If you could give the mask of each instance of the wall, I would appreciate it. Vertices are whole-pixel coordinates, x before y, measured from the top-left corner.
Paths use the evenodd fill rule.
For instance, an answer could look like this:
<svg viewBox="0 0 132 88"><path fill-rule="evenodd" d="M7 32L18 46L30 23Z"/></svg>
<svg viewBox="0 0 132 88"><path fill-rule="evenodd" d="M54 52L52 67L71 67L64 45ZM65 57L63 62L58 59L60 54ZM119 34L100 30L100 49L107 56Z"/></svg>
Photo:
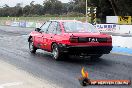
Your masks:
<svg viewBox="0 0 132 88"><path fill-rule="evenodd" d="M116 46L128 48L132 48L132 37L128 37L116 36L112 36L112 40L113 46Z"/></svg>
<svg viewBox="0 0 132 88"><path fill-rule="evenodd" d="M110 24L97 24L96 27L100 32L110 32L114 33L127 34L132 34L132 25L124 25Z"/></svg>

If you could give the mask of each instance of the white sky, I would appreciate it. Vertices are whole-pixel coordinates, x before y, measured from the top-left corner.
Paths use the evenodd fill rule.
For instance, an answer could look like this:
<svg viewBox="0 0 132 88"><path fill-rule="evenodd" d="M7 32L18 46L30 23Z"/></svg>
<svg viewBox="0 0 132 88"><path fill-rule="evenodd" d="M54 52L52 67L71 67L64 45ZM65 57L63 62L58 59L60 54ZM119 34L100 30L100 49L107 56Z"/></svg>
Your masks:
<svg viewBox="0 0 132 88"><path fill-rule="evenodd" d="M0 6L2 6L6 4L10 6L10 7L14 6L18 3L23 3L23 6L28 5L29 5L31 1L35 1L35 5L36 3L41 4L42 4L44 0L0 0ZM70 1L71 0L58 0L65 3L66 3Z"/></svg>

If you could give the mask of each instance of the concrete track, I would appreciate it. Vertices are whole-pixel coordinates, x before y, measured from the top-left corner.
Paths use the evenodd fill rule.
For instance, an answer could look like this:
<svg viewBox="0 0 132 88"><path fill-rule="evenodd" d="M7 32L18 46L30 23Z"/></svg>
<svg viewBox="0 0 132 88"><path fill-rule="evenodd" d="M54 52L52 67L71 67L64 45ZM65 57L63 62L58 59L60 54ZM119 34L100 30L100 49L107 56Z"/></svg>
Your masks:
<svg viewBox="0 0 132 88"><path fill-rule="evenodd" d="M52 84L56 85L61 88L81 88L81 87L78 81L78 77L82 76L81 75L81 68L84 67L89 73L89 78L92 79L132 79L132 56L123 55L117 54L112 54L104 55L99 59L96 61L92 61L88 59L90 58L79 58L77 57L67 58L67 60L63 61L56 61L52 59L51 54L41 50L38 50L36 54L34 55L29 52L28 47L28 41L27 43L28 34L34 29L24 28L8 27L0 26L0 59L3 61L13 65L19 69L29 73L30 74L31 74L35 77L37 77L43 80L47 80L52 86ZM88 88L132 88L132 85L128 85L130 86L88 86Z"/></svg>

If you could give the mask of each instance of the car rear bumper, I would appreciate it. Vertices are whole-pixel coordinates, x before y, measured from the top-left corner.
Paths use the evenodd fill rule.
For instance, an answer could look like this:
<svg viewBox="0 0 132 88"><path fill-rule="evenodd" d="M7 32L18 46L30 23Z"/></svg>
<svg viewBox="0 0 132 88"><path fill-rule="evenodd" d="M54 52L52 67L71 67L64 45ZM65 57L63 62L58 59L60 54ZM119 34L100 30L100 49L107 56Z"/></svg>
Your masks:
<svg viewBox="0 0 132 88"><path fill-rule="evenodd" d="M82 55L82 54L87 55L100 54L106 54L110 53L111 49L112 51L112 46L65 46L59 45L60 52L69 53L69 54Z"/></svg>

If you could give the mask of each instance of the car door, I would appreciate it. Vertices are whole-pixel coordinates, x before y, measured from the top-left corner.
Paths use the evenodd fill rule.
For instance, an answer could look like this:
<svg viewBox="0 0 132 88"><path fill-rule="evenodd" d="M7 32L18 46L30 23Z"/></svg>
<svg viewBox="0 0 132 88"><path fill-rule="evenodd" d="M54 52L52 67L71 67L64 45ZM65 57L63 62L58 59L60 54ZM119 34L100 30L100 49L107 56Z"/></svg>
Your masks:
<svg viewBox="0 0 132 88"><path fill-rule="evenodd" d="M43 49L45 48L45 41L44 41L46 36L45 35L48 28L51 22L49 21L47 22L46 22L39 28L42 30L39 31L39 35L36 36L37 43L37 47Z"/></svg>
<svg viewBox="0 0 132 88"><path fill-rule="evenodd" d="M51 45L54 40L55 42L54 37L56 34L56 30L58 22L52 21L52 22L49 27L46 33L46 41L45 39L46 43L46 49L47 51L51 51Z"/></svg>
<svg viewBox="0 0 132 88"><path fill-rule="evenodd" d="M56 35L54 35L54 40L57 42L59 42L63 39L65 38L62 36L62 30L60 26L60 23L58 23L56 28L57 29L52 32Z"/></svg>

